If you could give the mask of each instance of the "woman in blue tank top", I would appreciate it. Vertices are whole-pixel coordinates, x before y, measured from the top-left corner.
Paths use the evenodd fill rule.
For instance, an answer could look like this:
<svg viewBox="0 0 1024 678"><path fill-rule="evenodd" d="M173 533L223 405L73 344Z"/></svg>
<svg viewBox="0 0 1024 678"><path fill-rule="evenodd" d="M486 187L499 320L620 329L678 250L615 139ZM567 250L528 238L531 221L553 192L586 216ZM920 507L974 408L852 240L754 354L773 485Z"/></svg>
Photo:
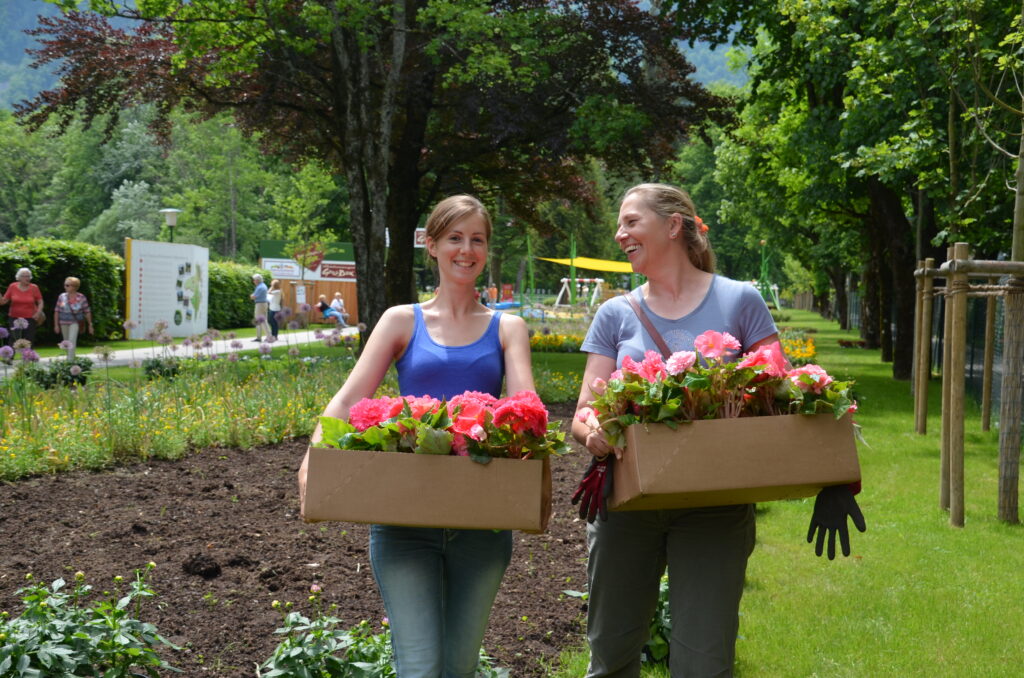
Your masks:
<svg viewBox="0 0 1024 678"><path fill-rule="evenodd" d="M383 314L348 379L325 409L323 415L346 419L353 404L374 394L392 361L396 366L401 394L447 399L471 389L500 397L504 378L507 394L534 389L527 326L521 318L491 311L476 300L475 284L487 261L491 222L488 211L476 198L460 194L441 201L427 218L425 246L438 267L440 282L435 297L425 303L392 307ZM372 525L370 539L371 563L389 620L398 678L473 678L491 608L512 551L511 531L449 529ZM319 427L312 438L319 441Z"/></svg>

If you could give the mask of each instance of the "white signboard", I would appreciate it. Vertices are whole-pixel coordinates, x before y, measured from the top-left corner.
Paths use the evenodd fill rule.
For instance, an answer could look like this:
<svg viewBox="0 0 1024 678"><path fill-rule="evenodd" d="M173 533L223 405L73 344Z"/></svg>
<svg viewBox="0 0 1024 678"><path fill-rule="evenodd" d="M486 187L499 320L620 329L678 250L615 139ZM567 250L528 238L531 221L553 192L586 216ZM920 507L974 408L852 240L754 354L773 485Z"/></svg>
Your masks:
<svg viewBox="0 0 1024 678"><path fill-rule="evenodd" d="M293 259L262 258L262 267L271 272L271 279L299 279L301 276L301 268L297 261Z"/></svg>
<svg viewBox="0 0 1024 678"><path fill-rule="evenodd" d="M127 333L130 339L141 339L160 321L166 323L165 332L174 337L184 337L204 333L207 329L208 318L209 254L206 248L193 245L126 239L125 250L127 289L126 319L136 325Z"/></svg>

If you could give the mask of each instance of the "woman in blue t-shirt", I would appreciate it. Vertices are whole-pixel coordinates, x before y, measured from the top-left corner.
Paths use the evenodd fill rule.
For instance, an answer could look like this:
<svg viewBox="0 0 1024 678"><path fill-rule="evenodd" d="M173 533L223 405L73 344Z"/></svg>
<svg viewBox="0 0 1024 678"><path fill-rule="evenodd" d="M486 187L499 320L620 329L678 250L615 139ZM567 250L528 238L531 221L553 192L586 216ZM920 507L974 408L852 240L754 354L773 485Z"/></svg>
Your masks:
<svg viewBox="0 0 1024 678"><path fill-rule="evenodd" d="M458 195L440 201L426 222L426 249L438 266L440 283L433 298L423 303L391 307L382 315L351 374L323 412L326 417L347 418L351 406L363 398L372 397L393 361L397 370L401 394L449 399L466 391L485 392L499 398L504 380L507 394L534 389L527 327L522 318L494 312L478 302L475 286L487 260L492 221L486 209L474 196ZM491 607L512 554L511 531L430 528L372 525L370 539L371 564L389 619L398 678L474 677ZM320 440L319 427L311 440Z"/></svg>
<svg viewBox="0 0 1024 678"><path fill-rule="evenodd" d="M669 599L672 622L670 669L672 676L732 676L746 563L756 541L753 504L689 509L607 512L602 505L601 521L588 511L588 638L592 654L587 677L639 677L641 656L657 601L660 579L667 565L670 585ZM615 238L636 272L646 275L648 281L630 293L672 352L694 350L694 339L707 330L727 332L739 340L743 354L779 340L777 331L765 302L752 286L714 274L714 255L706 230L686 192L664 184L643 184L629 189L621 204ZM589 386L597 378L607 380L627 356L641 361L646 351L659 349L626 298L620 296L603 304L597 311L581 349L589 354L577 408L580 412L593 398ZM584 422L574 417L571 433L595 456L574 501L582 495L584 508L603 502L603 484L610 474L610 455L620 456L622 451L610 445L592 413ZM849 489L835 488L853 501ZM817 502L814 520L821 519Z"/></svg>

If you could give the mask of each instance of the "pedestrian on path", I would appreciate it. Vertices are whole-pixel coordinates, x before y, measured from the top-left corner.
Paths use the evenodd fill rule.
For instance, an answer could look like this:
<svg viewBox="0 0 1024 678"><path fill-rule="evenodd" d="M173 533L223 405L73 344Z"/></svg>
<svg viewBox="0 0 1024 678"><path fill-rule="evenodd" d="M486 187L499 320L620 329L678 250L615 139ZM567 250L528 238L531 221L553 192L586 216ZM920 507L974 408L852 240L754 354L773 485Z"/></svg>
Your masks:
<svg viewBox="0 0 1024 678"><path fill-rule="evenodd" d="M16 272L16 281L10 284L0 301L0 305L10 304L9 314L11 333L9 338L11 343L23 338L33 342L37 327L45 318L43 310L44 306L42 295L37 285L32 283L32 272L27 268L22 267Z"/></svg>
<svg viewBox="0 0 1024 678"><path fill-rule="evenodd" d="M262 341L264 335L270 336L272 332L267 320L269 311L268 288L264 282L262 275L257 273L252 276L252 280L255 287L254 291L250 296L254 303L254 323L256 327L256 337L253 341L258 342Z"/></svg>
<svg viewBox="0 0 1024 678"><path fill-rule="evenodd" d="M90 334L94 334L91 309L86 296L79 291L81 281L75 277L67 277L64 284L65 291L60 294L54 307L54 332L64 337L62 343L67 353L68 360L74 360L78 336L82 331L86 331Z"/></svg>

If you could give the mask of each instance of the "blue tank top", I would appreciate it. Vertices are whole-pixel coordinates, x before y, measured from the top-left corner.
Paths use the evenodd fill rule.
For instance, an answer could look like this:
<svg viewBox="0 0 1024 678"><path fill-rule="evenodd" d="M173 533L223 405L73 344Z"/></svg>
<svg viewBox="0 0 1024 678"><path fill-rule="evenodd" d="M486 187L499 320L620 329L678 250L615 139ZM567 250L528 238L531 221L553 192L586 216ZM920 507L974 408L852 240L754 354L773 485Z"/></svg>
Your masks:
<svg viewBox="0 0 1024 678"><path fill-rule="evenodd" d="M407 348L396 364L400 391L402 395L419 396L427 395L440 399L449 399L466 391L476 391L488 393L495 397L500 396L504 374L504 358L499 335L500 312L495 312L484 334L473 343L461 346L443 346L433 340L427 330L420 305L414 304L414 329Z"/></svg>

